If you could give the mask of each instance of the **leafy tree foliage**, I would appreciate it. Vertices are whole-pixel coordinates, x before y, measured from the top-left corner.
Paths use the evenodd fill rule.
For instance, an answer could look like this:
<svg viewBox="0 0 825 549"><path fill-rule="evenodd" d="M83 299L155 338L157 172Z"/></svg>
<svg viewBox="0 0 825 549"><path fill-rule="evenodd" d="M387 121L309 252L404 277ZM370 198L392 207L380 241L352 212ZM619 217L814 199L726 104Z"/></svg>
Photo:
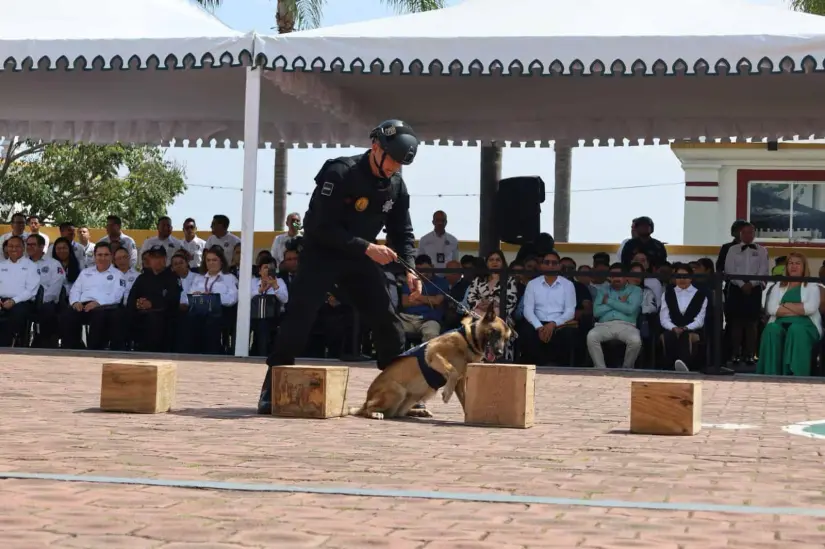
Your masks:
<svg viewBox="0 0 825 549"><path fill-rule="evenodd" d="M22 211L40 216L45 223L52 224L67 221L80 225L100 227L104 226L106 216L113 214L122 217L124 228L147 229L155 227L157 218L166 214L168 206L186 189L183 167L165 159L163 150L156 147L117 144L113 145L38 143L27 141L16 141L6 145L0 158L0 219L7 220L14 211Z"/></svg>

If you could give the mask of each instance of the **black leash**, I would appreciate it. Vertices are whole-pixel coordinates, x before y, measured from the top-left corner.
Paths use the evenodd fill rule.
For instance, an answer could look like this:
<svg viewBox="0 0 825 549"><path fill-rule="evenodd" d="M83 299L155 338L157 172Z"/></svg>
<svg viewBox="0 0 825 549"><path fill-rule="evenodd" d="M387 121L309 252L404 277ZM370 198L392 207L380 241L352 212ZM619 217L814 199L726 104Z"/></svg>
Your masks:
<svg viewBox="0 0 825 549"><path fill-rule="evenodd" d="M481 320L482 316L475 312L470 310L462 303L457 300L448 293L433 283L434 287L449 300L457 306L458 310L473 317L476 320ZM428 280L424 275L417 271L414 265L410 265L407 261L398 256L397 261L410 272L419 278L421 281Z"/></svg>
<svg viewBox="0 0 825 549"><path fill-rule="evenodd" d="M435 284L432 284L437 290L449 300L456 305L458 310L473 317L476 320L481 320L483 316L471 310L448 293ZM416 276L423 282L428 279L416 269L414 265L410 265L407 261L400 257L397 257L397 260L403 267ZM511 331L514 339L518 337L518 335L513 326L511 326Z"/></svg>

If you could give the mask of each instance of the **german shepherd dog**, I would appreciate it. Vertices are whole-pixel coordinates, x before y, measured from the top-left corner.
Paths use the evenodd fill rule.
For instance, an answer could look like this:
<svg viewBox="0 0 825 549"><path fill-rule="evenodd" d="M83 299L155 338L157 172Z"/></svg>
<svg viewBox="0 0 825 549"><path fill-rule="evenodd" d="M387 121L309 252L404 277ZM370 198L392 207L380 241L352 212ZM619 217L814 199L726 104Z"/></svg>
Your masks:
<svg viewBox="0 0 825 549"><path fill-rule="evenodd" d="M503 354L512 333L510 327L496 315L495 309L492 305L483 318L476 320L470 317L464 319L460 328L443 334L402 354L381 372L369 387L365 403L359 408L350 408L349 414L375 419L403 417L433 417L427 409L412 409L416 403L429 400L442 388L443 402L447 403L455 392L463 409L465 402L465 390L464 377L469 363L480 362L482 358L490 362Z"/></svg>

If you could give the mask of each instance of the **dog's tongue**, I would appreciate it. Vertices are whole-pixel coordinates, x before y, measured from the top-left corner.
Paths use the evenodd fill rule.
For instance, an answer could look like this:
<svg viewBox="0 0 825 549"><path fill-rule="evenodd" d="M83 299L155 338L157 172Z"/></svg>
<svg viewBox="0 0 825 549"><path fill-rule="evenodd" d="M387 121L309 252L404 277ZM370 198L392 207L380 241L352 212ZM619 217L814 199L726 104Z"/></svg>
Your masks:
<svg viewBox="0 0 825 549"><path fill-rule="evenodd" d="M496 358L496 356L493 350L492 349L488 347L485 352L485 353L484 357L487 362L491 363L495 362Z"/></svg>

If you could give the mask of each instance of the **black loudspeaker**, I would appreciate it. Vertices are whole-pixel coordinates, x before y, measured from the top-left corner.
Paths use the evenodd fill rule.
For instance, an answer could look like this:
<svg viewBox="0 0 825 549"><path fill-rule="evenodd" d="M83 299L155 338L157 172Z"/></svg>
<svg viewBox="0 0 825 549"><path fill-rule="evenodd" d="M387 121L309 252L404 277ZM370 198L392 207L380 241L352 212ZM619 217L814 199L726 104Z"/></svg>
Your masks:
<svg viewBox="0 0 825 549"><path fill-rule="evenodd" d="M520 176L500 180L496 200L496 219L501 241L512 244L520 245L534 241L540 232L540 221L541 205L545 200L545 184L540 176Z"/></svg>

